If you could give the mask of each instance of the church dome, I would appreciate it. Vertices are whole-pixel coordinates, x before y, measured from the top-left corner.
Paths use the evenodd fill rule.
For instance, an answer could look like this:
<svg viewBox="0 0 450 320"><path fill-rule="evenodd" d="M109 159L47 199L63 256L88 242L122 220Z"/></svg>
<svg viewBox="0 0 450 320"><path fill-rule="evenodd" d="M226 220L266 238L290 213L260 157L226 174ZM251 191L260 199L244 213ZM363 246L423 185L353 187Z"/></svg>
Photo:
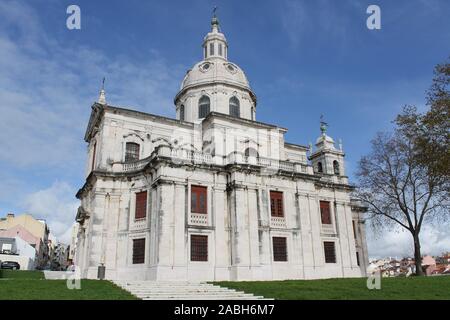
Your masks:
<svg viewBox="0 0 450 320"><path fill-rule="evenodd" d="M211 31L207 33L203 40L202 44L203 58L190 69L188 70L174 99L174 104L177 112L176 117L181 120L193 122L200 121L205 118L209 113L214 112L231 115L232 117L255 120L257 99L251 88L248 80L242 69L234 63L228 60L228 43L226 38L219 28L219 22L214 11L214 15L211 21Z"/></svg>
<svg viewBox="0 0 450 320"><path fill-rule="evenodd" d="M218 83L231 85L240 87L247 90L251 90L245 73L235 64L220 58L216 58L212 59L205 59L195 64L187 73L181 84L180 91L183 91L189 88L206 84L211 84Z"/></svg>
<svg viewBox="0 0 450 320"><path fill-rule="evenodd" d="M207 33L203 39L202 47L203 49L203 60L195 64L186 74L181 84L180 89L175 98L175 104L179 97L183 95L190 89L207 86L214 86L218 83L232 88L236 88L248 92L252 99L256 104L256 97L252 90L245 74L241 68L234 63L228 61L228 43L224 34L220 31L218 19L214 13L211 23L211 31Z"/></svg>

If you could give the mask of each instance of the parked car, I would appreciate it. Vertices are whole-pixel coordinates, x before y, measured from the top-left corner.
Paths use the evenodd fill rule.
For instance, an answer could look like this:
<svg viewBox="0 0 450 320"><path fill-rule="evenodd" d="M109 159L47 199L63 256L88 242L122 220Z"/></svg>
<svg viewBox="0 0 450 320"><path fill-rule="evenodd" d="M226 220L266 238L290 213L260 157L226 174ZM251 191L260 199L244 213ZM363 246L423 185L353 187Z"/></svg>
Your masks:
<svg viewBox="0 0 450 320"><path fill-rule="evenodd" d="M2 263L1 261L0 269L6 269L19 270L20 268L20 264L14 261L3 261Z"/></svg>

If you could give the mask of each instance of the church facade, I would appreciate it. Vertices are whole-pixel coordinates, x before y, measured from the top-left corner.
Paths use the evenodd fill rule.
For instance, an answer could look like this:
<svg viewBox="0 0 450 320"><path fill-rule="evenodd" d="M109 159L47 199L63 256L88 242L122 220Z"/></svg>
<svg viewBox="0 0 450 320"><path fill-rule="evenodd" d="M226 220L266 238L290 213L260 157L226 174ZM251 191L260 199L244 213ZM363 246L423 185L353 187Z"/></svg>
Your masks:
<svg viewBox="0 0 450 320"><path fill-rule="evenodd" d="M96 278L99 265L105 267L107 279L175 280L252 280L305 279L364 276L368 261L364 223L364 206L351 199L353 189L345 173L344 153L326 133L326 124L322 122L321 131L314 148L286 142L284 138L287 128L256 121L256 98L243 71L228 59L228 42L219 28L218 19L214 16L211 22L211 30L203 40L203 59L188 71L175 98L176 118L169 118L127 109L107 104L103 88L98 102L94 103L84 139L88 144L88 158L86 164L86 181L76 195L81 202L76 217L79 227L75 263L85 278Z"/></svg>

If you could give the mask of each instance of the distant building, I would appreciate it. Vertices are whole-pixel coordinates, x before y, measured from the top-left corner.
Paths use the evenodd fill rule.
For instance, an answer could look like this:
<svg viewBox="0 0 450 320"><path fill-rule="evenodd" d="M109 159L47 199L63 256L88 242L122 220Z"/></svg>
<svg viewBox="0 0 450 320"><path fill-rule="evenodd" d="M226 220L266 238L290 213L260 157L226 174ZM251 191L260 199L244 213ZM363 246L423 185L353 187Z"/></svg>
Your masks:
<svg viewBox="0 0 450 320"><path fill-rule="evenodd" d="M13 261L17 262L22 270L30 270L34 269L35 260L36 256L36 250L28 243L19 237L0 237L0 261Z"/></svg>
<svg viewBox="0 0 450 320"><path fill-rule="evenodd" d="M431 256L427 255L422 258L422 268L425 274L428 275L432 275L436 269L436 260Z"/></svg>
<svg viewBox="0 0 450 320"><path fill-rule="evenodd" d="M45 220L39 220L28 214L24 214L16 217L14 214L10 213L4 218L0 218L0 237L19 237L36 249L35 268L42 269L47 265L49 258L48 242L49 230Z"/></svg>
<svg viewBox="0 0 450 320"><path fill-rule="evenodd" d="M450 264L450 252L446 252L448 253L444 253L440 256L435 258L437 264Z"/></svg>

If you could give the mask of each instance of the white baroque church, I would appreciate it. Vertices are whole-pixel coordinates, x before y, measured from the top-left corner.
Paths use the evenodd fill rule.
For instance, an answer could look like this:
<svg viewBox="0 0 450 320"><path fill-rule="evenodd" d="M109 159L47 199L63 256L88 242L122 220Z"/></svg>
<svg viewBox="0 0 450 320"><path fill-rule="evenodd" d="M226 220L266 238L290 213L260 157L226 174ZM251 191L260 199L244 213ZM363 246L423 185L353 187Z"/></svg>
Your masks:
<svg viewBox="0 0 450 320"><path fill-rule="evenodd" d="M203 39L203 59L188 71L175 98L176 119L113 106L107 103L103 88L98 102L94 103L84 139L89 144L85 183L76 195L81 201L76 218L79 228L75 263L85 278L97 278L98 266L104 266L107 279L168 280L253 280L304 279L364 276L368 261L363 214L366 208L351 198L353 189L345 173L344 153L326 133L326 124L321 122L321 132L314 147L285 142L286 127L256 121L257 100L242 69L228 60L228 44L215 14L211 22L211 30Z"/></svg>

